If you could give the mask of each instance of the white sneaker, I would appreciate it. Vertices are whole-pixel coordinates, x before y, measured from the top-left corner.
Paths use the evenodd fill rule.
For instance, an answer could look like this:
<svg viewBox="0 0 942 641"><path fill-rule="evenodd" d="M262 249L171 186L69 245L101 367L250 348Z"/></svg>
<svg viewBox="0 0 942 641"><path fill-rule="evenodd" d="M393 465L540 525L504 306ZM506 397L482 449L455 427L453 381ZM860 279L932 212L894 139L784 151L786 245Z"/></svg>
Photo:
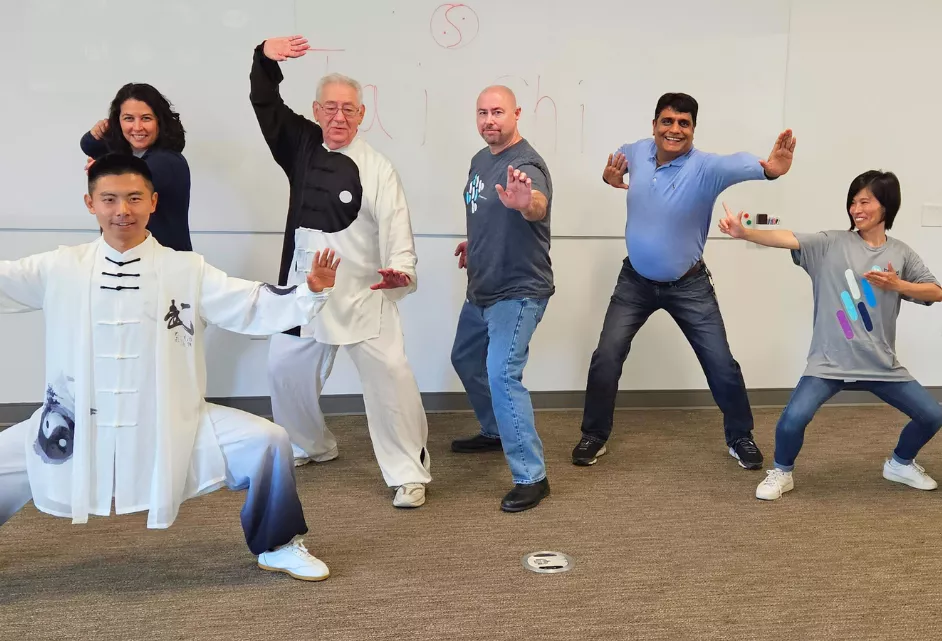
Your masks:
<svg viewBox="0 0 942 641"><path fill-rule="evenodd" d="M292 443L292 450L294 457L294 467L300 467L312 462L319 463L326 462L338 458L339 452L337 447L332 448L331 450L323 454L315 456L310 456L302 449Z"/></svg>
<svg viewBox="0 0 942 641"><path fill-rule="evenodd" d="M888 480L901 483L920 490L935 490L938 486L937 482L928 475L923 467L913 461L908 465L904 465L897 462L892 458L886 460L883 467L883 477Z"/></svg>
<svg viewBox="0 0 942 641"><path fill-rule="evenodd" d="M309 553L300 537L295 537L291 542L274 550L262 553L258 558L258 566L262 569L277 572L283 572L296 579L307 581L320 581L329 577L329 570L327 565Z"/></svg>
<svg viewBox="0 0 942 641"><path fill-rule="evenodd" d="M756 498L763 500L774 500L780 498L785 492L790 491L794 488L792 473L781 470L776 468L767 471L767 477L757 486L756 493Z"/></svg>
<svg viewBox="0 0 942 641"><path fill-rule="evenodd" d="M426 499L425 492L425 485L421 483L407 483L400 486L397 490L393 503L394 507L405 508L416 508L424 504Z"/></svg>

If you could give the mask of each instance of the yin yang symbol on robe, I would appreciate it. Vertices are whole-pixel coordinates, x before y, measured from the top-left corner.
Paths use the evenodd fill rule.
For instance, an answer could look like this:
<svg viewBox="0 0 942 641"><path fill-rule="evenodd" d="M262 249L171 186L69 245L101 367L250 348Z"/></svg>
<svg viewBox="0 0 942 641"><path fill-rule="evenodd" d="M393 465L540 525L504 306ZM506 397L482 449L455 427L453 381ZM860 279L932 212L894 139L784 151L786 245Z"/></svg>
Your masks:
<svg viewBox="0 0 942 641"><path fill-rule="evenodd" d="M35 449L46 463L58 464L67 461L72 457L75 431L74 408L68 406L72 402L66 391L62 390L58 392L50 385L47 389L46 397L43 406Z"/></svg>
<svg viewBox="0 0 942 641"><path fill-rule="evenodd" d="M359 166L352 158L343 153L330 151L319 145L316 150L306 163L298 189L292 192L293 201L288 216L279 272L279 285L286 285L292 270L292 264L296 258L306 262L305 268L310 268L310 257L295 245L295 233L300 228L315 230L325 234L336 234L350 228L359 216L363 201L363 189ZM297 328L288 332L297 332Z"/></svg>
<svg viewBox="0 0 942 641"><path fill-rule="evenodd" d="M363 192L358 165L352 159L341 153L330 152L322 148L311 160L305 178L298 209L299 217L295 226L318 230L327 233L335 233L347 229L356 219L361 208Z"/></svg>

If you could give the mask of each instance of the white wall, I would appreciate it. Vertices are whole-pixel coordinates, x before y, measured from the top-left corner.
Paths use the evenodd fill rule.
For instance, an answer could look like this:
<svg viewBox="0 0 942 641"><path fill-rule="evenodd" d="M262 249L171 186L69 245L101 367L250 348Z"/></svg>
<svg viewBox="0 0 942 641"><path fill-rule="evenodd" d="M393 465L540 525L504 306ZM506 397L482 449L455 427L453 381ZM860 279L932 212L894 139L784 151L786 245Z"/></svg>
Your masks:
<svg viewBox="0 0 942 641"><path fill-rule="evenodd" d="M705 256L712 271L734 354L742 365L747 384L751 388L792 387L800 375L810 335L811 301L809 280L784 251L755 248L740 242L711 239ZM606 307L624 252L621 239L556 239L552 248L558 290L533 341L525 382L531 390L581 390ZM421 389L426 392L462 390L448 359L464 288L463 274L456 269L453 253L457 238L418 238L419 290L401 305L408 351ZM655 315L637 336L621 382L622 389L706 389L706 384L695 357L678 329L663 312ZM37 402L41 400L43 351L41 314L35 313L0 317L0 348L5 366L0 369L0 402ZM244 396L267 395L266 365L267 341L254 340L216 330L208 333L209 394L213 396ZM194 237L195 249L205 254L213 264L235 275L265 279L275 278L280 239L277 235L201 234ZM926 385L941 385L942 309L905 305L900 324L899 350L901 359ZM13 258L92 238L92 233L0 232L0 256ZM358 393L360 389L352 363L341 353L325 393ZM933 262L936 273L942 273L938 252ZM840 209L834 215L840 223Z"/></svg>
<svg viewBox="0 0 942 641"><path fill-rule="evenodd" d="M711 124L702 130L702 144L721 150L770 146L783 115L788 29L788 0L672 0L671 9L686 19L663 21L658 4L637 0L590 0L577 17L565 3L536 0L476 0L453 6L436 0L316 2L309 0L165 0L159 4L143 0L9 0L0 3L0 60L10 61L3 70L4 93L20 99L0 101L0 122L43 124L9 128L5 137L21 161L5 167L10 181L33 188L39 185L29 168L42 161L60 179L62 190L44 194L42 210L34 211L33 189L16 190L0 201L0 227L74 228L71 193L81 189L83 159L76 148L80 134L103 116L116 89L128 81L150 82L173 101L187 130L186 156L192 170L191 230L265 232L282 230L284 176L270 156L249 103L249 73L254 49L264 38L301 33L316 50L283 64L282 96L294 111L309 116L316 80L327 71L346 73L362 82L367 113L362 127L371 143L393 161L409 190L414 230L430 234L458 234L464 231L464 211L458 199L467 178L467 160L482 143L475 130L474 105L481 88L499 81L516 90L527 135L551 164L556 194L555 230L559 235L618 235L621 225L617 217L583 216L583 210L600 210L603 200L596 196L597 163L626 139L649 135L654 100L679 84L702 101ZM740 202L754 208L780 204L775 190L740 189ZM615 53L611 43L629 43L636 51L655 51L668 36L677 44L659 52L656 66L645 57ZM458 29L467 46L449 47L457 33ZM127 15L147 23L128 30ZM758 47L762 57L740 54ZM750 109L730 117L744 101ZM54 47L36 47L35 42L56 42Z"/></svg>
<svg viewBox="0 0 942 641"><path fill-rule="evenodd" d="M921 205L942 202L938 152L942 145L942 129L935 124L942 91L937 71L942 60L942 44L934 31L942 21L942 3L919 0L830 0L791 0L783 126L793 127L799 139L793 172L773 184L749 185L750 189L776 193L769 200L782 202L781 219L801 231L845 227L844 201L849 180L867 168L896 170L903 184L903 206L892 233L918 251L937 276L942 277L942 227L921 227ZM707 245L706 258L714 276L733 351L751 388L792 387L801 373L809 341L812 309L809 281L786 253L713 237ZM532 390L581 390L624 250L622 238L554 238L552 253L558 290L533 341L525 382ZM461 390L448 359L456 320L463 297L464 275L456 269L453 253L458 237L418 236L419 291L401 305L408 351L423 392ZM678 329L662 312L651 319L636 339L621 382L622 389L705 389L706 384L695 358ZM40 401L42 389L42 326L39 314L0 317L0 349L6 367L0 368L0 402ZM266 395L266 342L216 332L209 338L211 396ZM243 278L275 278L281 241L277 234L200 234L194 236L195 247L217 266ZM905 303L899 324L898 348L900 360L926 385L942 385L942 304L927 309ZM0 230L0 258L12 258L93 238L91 233ZM624 222L620 193L588 178L579 183L596 206L577 215ZM702 111L697 140L707 150L731 151L714 134L735 122L737 112ZM350 361L341 355L325 393L356 393L360 389ZM611 128L614 142L636 129L634 119L648 117L639 112L629 121L598 122ZM7 138L0 161L4 173L19 157ZM665 69L681 90L687 84L682 67ZM725 195L735 208L745 199L735 188ZM441 206L459 208L459 184L453 190L454 201ZM604 158L587 158L596 174ZM43 193L32 193L28 198L41 207ZM75 132L62 130L73 150ZM746 111L754 107L744 98L736 108ZM623 55L631 56L631 42L623 42ZM421 191L422 184L406 184L407 191ZM473 148L453 152L469 159ZM284 212L284 201L272 205L273 211ZM76 149L71 166L82 166ZM742 55L763 56L759 47ZM765 155L766 147L748 150ZM655 92L643 98L653 104ZM696 71L720 74L722 69Z"/></svg>

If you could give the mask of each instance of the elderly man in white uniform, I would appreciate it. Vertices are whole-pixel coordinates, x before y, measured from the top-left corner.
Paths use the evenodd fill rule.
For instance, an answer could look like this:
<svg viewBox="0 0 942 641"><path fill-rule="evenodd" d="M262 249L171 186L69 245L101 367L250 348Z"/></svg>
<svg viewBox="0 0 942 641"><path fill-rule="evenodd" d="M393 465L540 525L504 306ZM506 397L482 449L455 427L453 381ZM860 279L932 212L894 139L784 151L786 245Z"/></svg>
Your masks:
<svg viewBox="0 0 942 641"><path fill-rule="evenodd" d="M311 324L272 338L269 357L270 388L274 421L289 431L298 465L337 458L337 440L327 428L318 400L339 346L344 346L359 372L372 446L387 485L396 489L393 505L408 509L425 503L425 485L431 480L426 417L418 387L406 357L397 301L416 289L416 256L408 206L398 175L390 162L356 134L365 112L359 85L350 78L334 74L320 80L314 105L315 123L293 112L280 97L279 85L283 78L278 62L304 55L310 47L302 36L268 39L256 48L250 76L252 106L274 159L284 169L290 184L289 205L279 279L280 286L302 282L313 251L334 248L345 260L331 298Z"/></svg>
<svg viewBox="0 0 942 641"><path fill-rule="evenodd" d="M31 499L40 511L84 524L90 515L109 516L113 501L117 515L148 510L148 528L167 528L174 522L182 501L224 486L248 490L241 518L246 541L262 569L283 572L301 580L320 581L329 575L326 565L306 551L300 536L308 532L297 493L289 438L283 429L263 418L205 402L204 325L211 323L231 331L255 335L272 334L310 320L326 302L338 267L331 252L316 256L306 281L290 289L232 278L209 265L197 253L172 251L158 244L145 228L158 200L146 162L130 155L109 155L98 160L89 170L86 206L96 216L103 235L93 242L34 255L17 261L0 261L0 312L11 313L43 309L46 323L46 381L43 405L30 419L0 432L0 525Z"/></svg>

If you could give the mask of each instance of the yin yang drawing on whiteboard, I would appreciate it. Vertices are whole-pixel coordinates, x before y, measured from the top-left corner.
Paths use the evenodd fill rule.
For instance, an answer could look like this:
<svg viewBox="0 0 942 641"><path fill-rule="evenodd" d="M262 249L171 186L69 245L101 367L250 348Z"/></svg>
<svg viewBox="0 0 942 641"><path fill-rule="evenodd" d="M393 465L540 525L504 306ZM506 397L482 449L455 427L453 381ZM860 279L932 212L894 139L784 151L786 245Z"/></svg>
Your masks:
<svg viewBox="0 0 942 641"><path fill-rule="evenodd" d="M34 448L44 462L52 464L61 464L72 458L75 432L74 398L67 388L67 382L72 380L61 375L54 384L47 387L46 395L43 404L38 433Z"/></svg>

